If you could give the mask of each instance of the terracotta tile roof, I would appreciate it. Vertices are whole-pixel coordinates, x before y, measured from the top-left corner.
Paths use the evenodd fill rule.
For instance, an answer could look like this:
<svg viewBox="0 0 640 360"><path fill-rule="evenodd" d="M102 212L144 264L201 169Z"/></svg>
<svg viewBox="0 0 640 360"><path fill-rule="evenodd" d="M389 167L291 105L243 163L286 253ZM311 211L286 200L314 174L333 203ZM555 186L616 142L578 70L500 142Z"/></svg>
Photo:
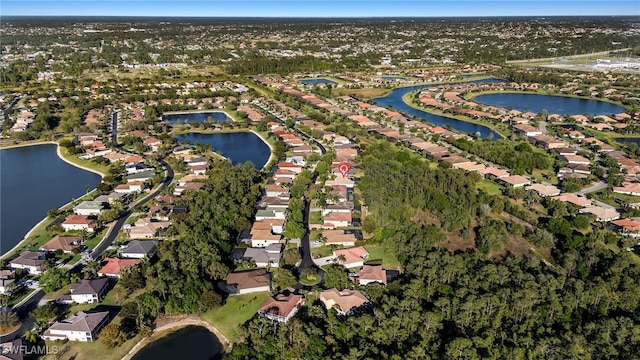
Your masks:
<svg viewBox="0 0 640 360"><path fill-rule="evenodd" d="M364 265L358 274L359 280L362 281L364 280L381 282L381 283L386 285L387 281L386 270L383 269L381 265L376 266Z"/></svg>
<svg viewBox="0 0 640 360"><path fill-rule="evenodd" d="M254 288L268 286L270 285L270 279L269 275L265 269L255 269L257 270L244 271L242 272L230 273L227 275L226 282L229 285L235 284L238 290Z"/></svg>
<svg viewBox="0 0 640 360"><path fill-rule="evenodd" d="M302 295L291 294L287 296L283 294L279 294L274 297L267 298L258 311L258 313L267 313L272 315L281 316L286 318L297 306L303 299Z"/></svg>
<svg viewBox="0 0 640 360"><path fill-rule="evenodd" d="M321 292L320 298L327 308L327 309L334 308L344 315L355 309L368 303L369 301L363 294L356 290L350 290L346 289L342 291L338 291L335 287Z"/></svg>
<svg viewBox="0 0 640 360"><path fill-rule="evenodd" d="M97 272L100 274L111 275L115 276L119 274L119 272L122 268L134 265L140 261L137 259L131 259L109 258L105 258L106 264Z"/></svg>

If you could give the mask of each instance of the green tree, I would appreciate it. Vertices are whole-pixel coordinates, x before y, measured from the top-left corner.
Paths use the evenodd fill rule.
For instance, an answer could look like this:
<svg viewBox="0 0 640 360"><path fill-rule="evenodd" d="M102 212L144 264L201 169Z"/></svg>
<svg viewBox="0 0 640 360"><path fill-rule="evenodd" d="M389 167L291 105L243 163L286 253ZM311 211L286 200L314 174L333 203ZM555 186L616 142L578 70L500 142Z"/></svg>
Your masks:
<svg viewBox="0 0 640 360"><path fill-rule="evenodd" d="M54 268L47 271L43 274L40 277L39 283L41 288L47 293L57 290L71 283L71 278L70 274L68 270L64 268Z"/></svg>
<svg viewBox="0 0 640 360"><path fill-rule="evenodd" d="M331 288L344 289L348 287L349 281L348 275L345 270L343 266L337 265L333 265L327 269L324 275L324 284L326 288Z"/></svg>
<svg viewBox="0 0 640 360"><path fill-rule="evenodd" d="M291 287L297 283L295 276L289 270L281 268L273 268L272 271L272 289L277 293L282 291Z"/></svg>

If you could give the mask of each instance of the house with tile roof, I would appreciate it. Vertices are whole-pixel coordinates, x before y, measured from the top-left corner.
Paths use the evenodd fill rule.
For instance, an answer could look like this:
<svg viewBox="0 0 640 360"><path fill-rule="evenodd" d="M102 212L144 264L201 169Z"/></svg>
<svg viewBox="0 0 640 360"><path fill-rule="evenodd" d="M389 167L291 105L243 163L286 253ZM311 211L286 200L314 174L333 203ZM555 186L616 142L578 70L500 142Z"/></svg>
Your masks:
<svg viewBox="0 0 640 360"><path fill-rule="evenodd" d="M72 285L70 290L70 294L63 295L57 300L60 302L70 304L75 302L79 304L92 303L97 303L102 300L103 296L106 294L109 282L109 278L98 278L89 280L84 279L79 282Z"/></svg>
<svg viewBox="0 0 640 360"><path fill-rule="evenodd" d="M98 276L116 277L120 277L119 273L121 269L130 266L136 265L139 261L138 259L132 259L110 258L105 258L103 261L104 265L98 270Z"/></svg>
<svg viewBox="0 0 640 360"><path fill-rule="evenodd" d="M271 320L285 323L293 317L306 301L302 295L291 294L287 295L282 294L278 294L275 296L267 298L258 311L258 316L267 318Z"/></svg>
<svg viewBox="0 0 640 360"><path fill-rule="evenodd" d="M157 251L157 241L147 241L131 240L127 245L122 248L119 252L120 257L125 258L135 258L133 259L151 258Z"/></svg>
<svg viewBox="0 0 640 360"><path fill-rule="evenodd" d="M45 262L45 257L43 253L36 251L25 251L17 257L9 262L9 267L13 269L23 269L27 270L31 274L41 274L43 271L43 265Z"/></svg>
<svg viewBox="0 0 640 360"><path fill-rule="evenodd" d="M96 222L92 219L91 219L84 215L69 215L61 224L62 228L66 231L81 230L85 230L90 233L93 233L97 227Z"/></svg>
<svg viewBox="0 0 640 360"><path fill-rule="evenodd" d="M75 249L79 249L81 244L81 238L74 236L63 236L57 235L39 248L40 251L56 252L57 250L61 250L66 253L72 253Z"/></svg>
<svg viewBox="0 0 640 360"><path fill-rule="evenodd" d="M369 252L362 246L355 247L341 249L337 249L333 251L333 255L340 264L347 268L359 267L364 265L364 261L368 258Z"/></svg>
<svg viewBox="0 0 640 360"><path fill-rule="evenodd" d="M324 304L327 310L333 309L336 310L339 315L346 316L352 315L360 309L364 308L371 304L367 298L363 294L356 290L352 290L346 289L342 291L338 291L335 287L321 292L320 297L321 302Z"/></svg>
<svg viewBox="0 0 640 360"><path fill-rule="evenodd" d="M387 283L387 277L386 270L380 265L374 265L376 266L368 265L363 265L362 269L358 273L358 280L359 284L364 286L371 283L380 283L386 285Z"/></svg>
<svg viewBox="0 0 640 360"><path fill-rule="evenodd" d="M611 224L616 231L626 236L635 237L640 237L640 221L628 218L623 219L619 219L611 222Z"/></svg>
<svg viewBox="0 0 640 360"><path fill-rule="evenodd" d="M109 311L91 313L87 313L81 311L69 318L61 321L54 322L42 335L43 339L52 341L59 340L79 341L86 342L91 342L95 340L99 332L109 321Z"/></svg>
<svg viewBox="0 0 640 360"><path fill-rule="evenodd" d="M266 292L270 291L270 274L264 269L256 269L247 271L231 273L227 275L226 281L222 286L223 290L230 295L237 295L261 292Z"/></svg>

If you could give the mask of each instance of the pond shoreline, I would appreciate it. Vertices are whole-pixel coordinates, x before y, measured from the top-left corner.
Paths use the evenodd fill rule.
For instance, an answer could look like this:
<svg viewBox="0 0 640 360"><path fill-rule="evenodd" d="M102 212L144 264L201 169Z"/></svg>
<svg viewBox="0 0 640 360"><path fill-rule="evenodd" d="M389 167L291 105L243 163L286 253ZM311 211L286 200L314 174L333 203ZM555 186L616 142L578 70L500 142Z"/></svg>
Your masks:
<svg viewBox="0 0 640 360"><path fill-rule="evenodd" d="M197 316L190 317L180 317L176 319L166 318L162 320L169 320L169 322L156 328L151 336L140 340L121 360L131 360L136 354L147 346L169 335L177 330L191 326L199 326L205 328L218 338L223 348L224 353L229 353L233 347L233 343L226 338L219 329Z"/></svg>

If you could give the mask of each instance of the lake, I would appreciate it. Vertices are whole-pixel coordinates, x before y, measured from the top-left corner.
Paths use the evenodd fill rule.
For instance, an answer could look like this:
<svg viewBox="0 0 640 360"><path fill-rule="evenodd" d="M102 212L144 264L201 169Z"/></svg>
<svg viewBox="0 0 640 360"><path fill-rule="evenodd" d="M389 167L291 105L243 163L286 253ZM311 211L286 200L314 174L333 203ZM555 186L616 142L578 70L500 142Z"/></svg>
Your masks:
<svg viewBox="0 0 640 360"><path fill-rule="evenodd" d="M387 76L382 76L381 79L385 81L403 81L407 79L405 77Z"/></svg>
<svg viewBox="0 0 640 360"><path fill-rule="evenodd" d="M428 88L439 84L428 84L397 88L395 89L385 97L371 99L373 103L379 106L384 107L390 106L406 115L415 116L429 123L444 127L450 126L452 129L469 134L474 135L479 133L480 137L485 138L499 138L500 136L487 127L463 121L448 117L433 114L420 110L414 108L405 103L401 98L406 94L415 90ZM491 78L483 80L471 81L477 83L491 83L504 82L504 80Z"/></svg>
<svg viewBox="0 0 640 360"><path fill-rule="evenodd" d="M614 140L618 142L623 145L634 143L639 146L640 146L640 137L631 137L629 138L615 138Z"/></svg>
<svg viewBox="0 0 640 360"><path fill-rule="evenodd" d="M213 122L220 123L231 121L226 113L219 111L214 111L212 112L203 112L181 113L163 114L162 119L169 122L170 124L193 123L203 123L208 121L209 117L212 117Z"/></svg>
<svg viewBox="0 0 640 360"><path fill-rule="evenodd" d="M222 359L223 348L218 338L206 328L199 326L188 326L170 334L148 345L140 350L131 360L172 360L176 359L193 360L215 360Z"/></svg>
<svg viewBox="0 0 640 360"><path fill-rule="evenodd" d="M234 165L240 163L251 161L257 169L261 169L267 162L271 154L269 146L263 142L260 137L251 132L237 132L233 133L217 133L213 134L191 133L176 135L178 141L188 140L192 145L198 143L211 145L215 151L220 151L224 157L229 158Z"/></svg>
<svg viewBox="0 0 640 360"><path fill-rule="evenodd" d="M338 83L337 82L324 78L316 78L312 79L301 79L297 81L299 82L306 85L313 85L320 84L331 85L335 85Z"/></svg>
<svg viewBox="0 0 640 360"><path fill-rule="evenodd" d="M624 107L614 104L597 100L539 94L509 93L490 93L476 96L473 100L475 102L510 109L515 109L524 112L530 111L535 113L539 113L546 109L548 114L554 114L567 115L588 114L592 116L599 115L609 115L626 112Z"/></svg>
<svg viewBox="0 0 640 360"><path fill-rule="evenodd" d="M50 209L57 208L85 194L85 185L89 185L92 190L101 180L99 175L76 167L65 162L56 155L56 145L52 144L37 145L0 150L0 252L4 253L12 248L23 239L28 231L45 217Z"/></svg>

